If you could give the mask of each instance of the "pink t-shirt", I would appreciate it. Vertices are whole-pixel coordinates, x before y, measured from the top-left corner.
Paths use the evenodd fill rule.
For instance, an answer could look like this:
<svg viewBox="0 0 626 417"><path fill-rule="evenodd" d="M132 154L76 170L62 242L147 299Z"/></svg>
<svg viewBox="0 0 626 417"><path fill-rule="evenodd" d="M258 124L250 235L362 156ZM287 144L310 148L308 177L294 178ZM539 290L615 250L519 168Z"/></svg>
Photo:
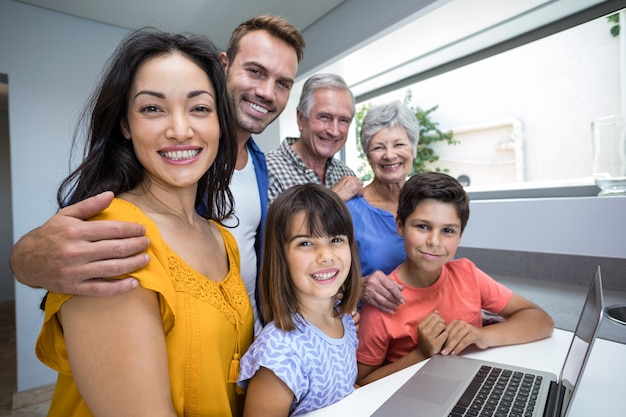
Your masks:
<svg viewBox="0 0 626 417"><path fill-rule="evenodd" d="M482 309L495 313L500 313L508 303L512 295L512 291L494 280L467 259L461 258L449 262L444 265L439 279L431 286L426 288L411 287L400 281L396 269L389 276L405 287L403 292L405 304L400 305L397 311L391 314L383 312L366 303L362 306L359 333L359 344L357 352L357 361L366 365L375 366L396 361L412 351L418 345L417 326L430 313L437 309L447 324L453 320L463 320L477 327L482 327Z"/></svg>

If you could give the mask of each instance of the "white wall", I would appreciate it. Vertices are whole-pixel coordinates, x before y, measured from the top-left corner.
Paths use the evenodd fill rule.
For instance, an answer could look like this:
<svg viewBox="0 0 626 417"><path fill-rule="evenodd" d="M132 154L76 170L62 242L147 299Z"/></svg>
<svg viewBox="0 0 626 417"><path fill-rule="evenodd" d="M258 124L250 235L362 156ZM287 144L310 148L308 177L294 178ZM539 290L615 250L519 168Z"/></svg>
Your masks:
<svg viewBox="0 0 626 417"><path fill-rule="evenodd" d="M9 0L0 0L0 72L8 74L10 90L9 112L13 217L13 235L15 241L28 231L43 223L56 211L55 191L60 181L68 172L67 158L76 117L91 90L104 64L125 33L122 29L64 15ZM34 354L34 344L40 328L42 315L38 308L42 293L16 283L15 293L16 307L18 387L20 391L54 382L56 375L37 360Z"/></svg>
<svg viewBox="0 0 626 417"><path fill-rule="evenodd" d="M624 244L626 233L626 196L602 197L550 198L494 200L486 200L472 201L470 207L471 215L461 243L463 247L588 256L608 257L626 259L626 250Z"/></svg>
<svg viewBox="0 0 626 417"><path fill-rule="evenodd" d="M341 4L302 32L307 45L303 59L299 68L299 76L307 77L319 71L321 67L346 55L362 46L367 45L370 41L416 17L449 2L451 0L344 0Z"/></svg>

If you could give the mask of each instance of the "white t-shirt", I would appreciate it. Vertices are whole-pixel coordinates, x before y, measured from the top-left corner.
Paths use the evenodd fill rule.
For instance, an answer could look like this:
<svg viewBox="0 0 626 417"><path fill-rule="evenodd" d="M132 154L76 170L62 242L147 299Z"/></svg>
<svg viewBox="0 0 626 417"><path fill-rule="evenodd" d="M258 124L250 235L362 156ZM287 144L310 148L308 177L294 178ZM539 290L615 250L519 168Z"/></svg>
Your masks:
<svg viewBox="0 0 626 417"><path fill-rule="evenodd" d="M241 263L240 267L242 278L245 284L254 311L255 325L255 336L261 331L261 323L257 312L255 294L257 271L257 258L254 246L258 227L261 220L261 205L257 182L252 159L248 154L247 163L242 170L235 169L233 175L230 186L234 199L234 215L223 222L227 226L238 226L228 229L234 236L237 242L240 254ZM237 218L240 223L237 225Z"/></svg>

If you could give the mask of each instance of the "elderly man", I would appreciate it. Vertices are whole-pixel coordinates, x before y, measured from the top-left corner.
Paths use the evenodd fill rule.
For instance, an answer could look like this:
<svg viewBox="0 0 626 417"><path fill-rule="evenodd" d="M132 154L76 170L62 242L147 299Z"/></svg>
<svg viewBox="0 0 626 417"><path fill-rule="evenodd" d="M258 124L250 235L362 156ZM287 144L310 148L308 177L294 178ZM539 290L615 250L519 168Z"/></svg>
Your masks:
<svg viewBox="0 0 626 417"><path fill-rule="evenodd" d="M340 76L332 74L318 74L311 77L305 82L297 109L297 120L300 132L300 138L286 138L277 149L266 154L269 179L269 188L268 195L270 203L283 191L297 184L312 183L322 184L330 188L346 201L355 196L362 194L362 182L357 178L352 170L334 156L346 143L349 128L355 112L354 98L346 83Z"/></svg>

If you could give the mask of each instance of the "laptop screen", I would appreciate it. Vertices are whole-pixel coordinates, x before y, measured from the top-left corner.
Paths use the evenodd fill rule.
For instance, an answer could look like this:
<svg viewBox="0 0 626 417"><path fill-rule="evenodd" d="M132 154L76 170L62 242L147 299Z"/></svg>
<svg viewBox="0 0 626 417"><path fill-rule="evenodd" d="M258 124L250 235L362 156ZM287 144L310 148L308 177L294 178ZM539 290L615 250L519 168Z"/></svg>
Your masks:
<svg viewBox="0 0 626 417"><path fill-rule="evenodd" d="M598 265L593 280L589 288L578 323L559 378L561 386L560 390L563 394L563 401L560 412L558 416L563 417L567 415L571 400L574 394L588 357L588 352L591 348L597 332L603 311L603 298L600 272L600 268Z"/></svg>

